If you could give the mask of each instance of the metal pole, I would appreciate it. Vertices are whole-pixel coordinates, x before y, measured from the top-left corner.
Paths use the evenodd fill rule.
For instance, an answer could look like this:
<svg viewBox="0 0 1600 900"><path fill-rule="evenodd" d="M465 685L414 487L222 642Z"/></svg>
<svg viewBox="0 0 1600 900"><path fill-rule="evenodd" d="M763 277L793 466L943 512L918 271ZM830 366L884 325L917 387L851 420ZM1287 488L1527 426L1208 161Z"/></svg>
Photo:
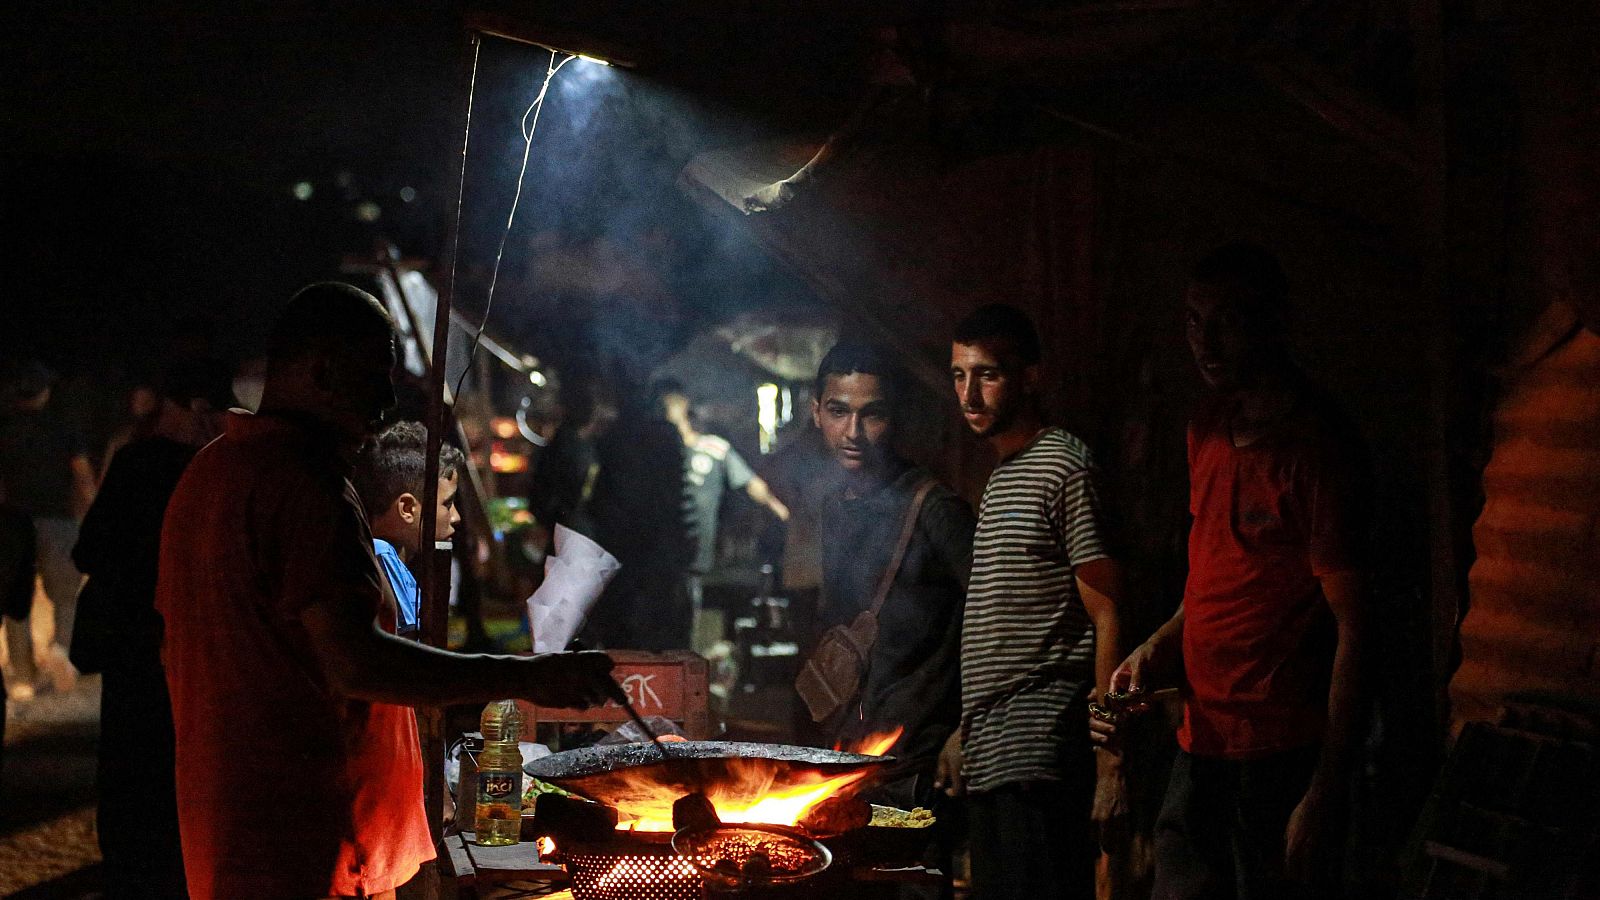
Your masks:
<svg viewBox="0 0 1600 900"><path fill-rule="evenodd" d="M449 413L445 392L450 311L453 304L465 174L479 46L478 34L469 32L471 54L465 77L467 91L461 151L454 163L458 192L446 242L446 252L443 259L445 275L437 301L428 374L428 400L424 423L428 430L422 504L422 552L419 557L420 627L423 643L444 649L448 635L448 595L450 552L436 549L432 537L436 532L439 467L439 454ZM444 756L443 710L436 708L417 709L419 729L424 749L424 798L436 846L443 838ZM439 896L437 869L424 884L423 895L430 900Z"/></svg>

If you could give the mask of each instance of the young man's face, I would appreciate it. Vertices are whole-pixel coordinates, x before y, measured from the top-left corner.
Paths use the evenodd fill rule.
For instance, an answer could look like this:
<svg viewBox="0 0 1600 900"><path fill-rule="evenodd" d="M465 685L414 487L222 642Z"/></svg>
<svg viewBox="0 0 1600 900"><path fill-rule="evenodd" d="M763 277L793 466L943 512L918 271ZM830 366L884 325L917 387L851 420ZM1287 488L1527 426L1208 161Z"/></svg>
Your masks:
<svg viewBox="0 0 1600 900"><path fill-rule="evenodd" d="M952 347L951 372L954 390L966 423L978 437L985 438L1004 432L1014 424L1037 382L1038 365L1020 366L996 341L980 341L972 344L954 343Z"/></svg>
<svg viewBox="0 0 1600 900"><path fill-rule="evenodd" d="M449 540L453 535L461 517L456 505L456 496L459 485L458 474L439 477L436 514L435 542Z"/></svg>
<svg viewBox="0 0 1600 900"><path fill-rule="evenodd" d="M870 471L879 467L887 456L892 423L890 404L880 377L872 374L853 373L846 375L830 375L825 378L821 396L813 400L813 418L835 460L848 472Z"/></svg>
<svg viewBox="0 0 1600 900"><path fill-rule="evenodd" d="M1249 383L1259 373L1269 341L1265 324L1250 314L1248 306L1239 302L1235 289L1227 286L1191 282L1185 294L1185 320L1187 340L1202 377L1211 388L1221 391L1232 390Z"/></svg>

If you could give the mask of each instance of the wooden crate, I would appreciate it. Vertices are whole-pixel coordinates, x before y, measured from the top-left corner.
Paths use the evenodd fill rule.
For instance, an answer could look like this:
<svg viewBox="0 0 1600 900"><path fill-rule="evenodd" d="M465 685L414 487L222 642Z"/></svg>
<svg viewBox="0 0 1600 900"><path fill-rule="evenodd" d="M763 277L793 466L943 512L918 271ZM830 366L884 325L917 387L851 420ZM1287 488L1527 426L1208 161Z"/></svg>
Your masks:
<svg viewBox="0 0 1600 900"><path fill-rule="evenodd" d="M711 738L708 685L708 665L705 659L689 651L648 652L647 651L609 651L616 665L613 675L643 717L660 716L678 724L690 739L702 740ZM528 732L538 723L620 724L629 721L626 711L614 702L590 709L564 709L540 707L519 700Z"/></svg>
<svg viewBox="0 0 1600 900"><path fill-rule="evenodd" d="M1593 732L1562 727L1549 734L1548 725L1566 721L1550 713L1534 715L1512 708L1498 725L1471 721L1462 729L1416 830L1403 870L1400 896L1409 900L1587 900L1600 896L1600 748L1589 740Z"/></svg>

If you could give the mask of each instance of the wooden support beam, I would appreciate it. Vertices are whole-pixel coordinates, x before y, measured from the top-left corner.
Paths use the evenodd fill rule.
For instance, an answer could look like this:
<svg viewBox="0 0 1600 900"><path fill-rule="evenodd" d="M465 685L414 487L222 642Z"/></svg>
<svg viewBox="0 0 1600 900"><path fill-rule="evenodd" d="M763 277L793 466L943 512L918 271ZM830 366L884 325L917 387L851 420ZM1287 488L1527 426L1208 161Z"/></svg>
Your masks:
<svg viewBox="0 0 1600 900"><path fill-rule="evenodd" d="M540 47L560 53L589 56L626 69L638 67L640 56L637 51L614 42L557 26L542 25L508 16L473 11L466 16L466 26L476 33Z"/></svg>
<svg viewBox="0 0 1600 900"><path fill-rule="evenodd" d="M1417 146L1420 162L1416 226L1419 250L1419 290L1432 322L1425 351L1428 375L1429 417L1426 446L1432 635L1431 650L1436 709L1441 738L1448 733L1450 719L1448 690L1467 578L1458 551L1459 535L1464 532L1456 492L1456 473L1452 465L1451 439L1456 430L1458 385L1456 343L1458 313L1448 297L1448 193L1444 93L1443 14L1439 0L1412 0L1408 8L1415 46L1414 71L1417 93Z"/></svg>
<svg viewBox="0 0 1600 900"><path fill-rule="evenodd" d="M1360 144L1376 156L1414 174L1422 175L1429 162L1418 128L1359 93L1321 64L1289 50L1276 48L1251 58L1250 68L1261 80L1324 121L1348 138Z"/></svg>
<svg viewBox="0 0 1600 900"><path fill-rule="evenodd" d="M461 209L480 41L476 33L469 33L470 52L463 79L465 90L461 153L452 161L458 187L457 201L447 234L445 268L448 274L441 286L435 311L428 377L428 404L424 422L427 432L421 531L427 537L418 560L421 595L419 615L422 642L443 649L448 643L449 553L435 549L431 536L436 533L439 454L449 413L445 385L450 314L455 290L455 265L459 248ZM435 846L440 846L443 836L445 738L442 708L417 709L419 732L423 747L424 801ZM430 864L422 875L423 900L436 900L441 894L437 864Z"/></svg>

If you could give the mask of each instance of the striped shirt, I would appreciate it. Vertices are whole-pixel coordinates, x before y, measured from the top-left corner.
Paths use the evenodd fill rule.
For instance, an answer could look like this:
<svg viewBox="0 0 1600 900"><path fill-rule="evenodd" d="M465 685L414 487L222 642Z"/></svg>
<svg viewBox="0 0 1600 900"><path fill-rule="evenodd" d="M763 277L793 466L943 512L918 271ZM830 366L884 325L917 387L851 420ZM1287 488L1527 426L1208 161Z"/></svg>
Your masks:
<svg viewBox="0 0 1600 900"><path fill-rule="evenodd" d="M1068 716L1068 710L1093 680L1095 631L1078 591L1075 567L1107 556L1096 471L1087 446L1064 430L1049 428L994 471L984 491L974 543L974 554L963 627L961 653L965 773L970 791L981 792L1017 782L1062 780L1061 767L1072 741L1087 742L1086 724Z"/></svg>

